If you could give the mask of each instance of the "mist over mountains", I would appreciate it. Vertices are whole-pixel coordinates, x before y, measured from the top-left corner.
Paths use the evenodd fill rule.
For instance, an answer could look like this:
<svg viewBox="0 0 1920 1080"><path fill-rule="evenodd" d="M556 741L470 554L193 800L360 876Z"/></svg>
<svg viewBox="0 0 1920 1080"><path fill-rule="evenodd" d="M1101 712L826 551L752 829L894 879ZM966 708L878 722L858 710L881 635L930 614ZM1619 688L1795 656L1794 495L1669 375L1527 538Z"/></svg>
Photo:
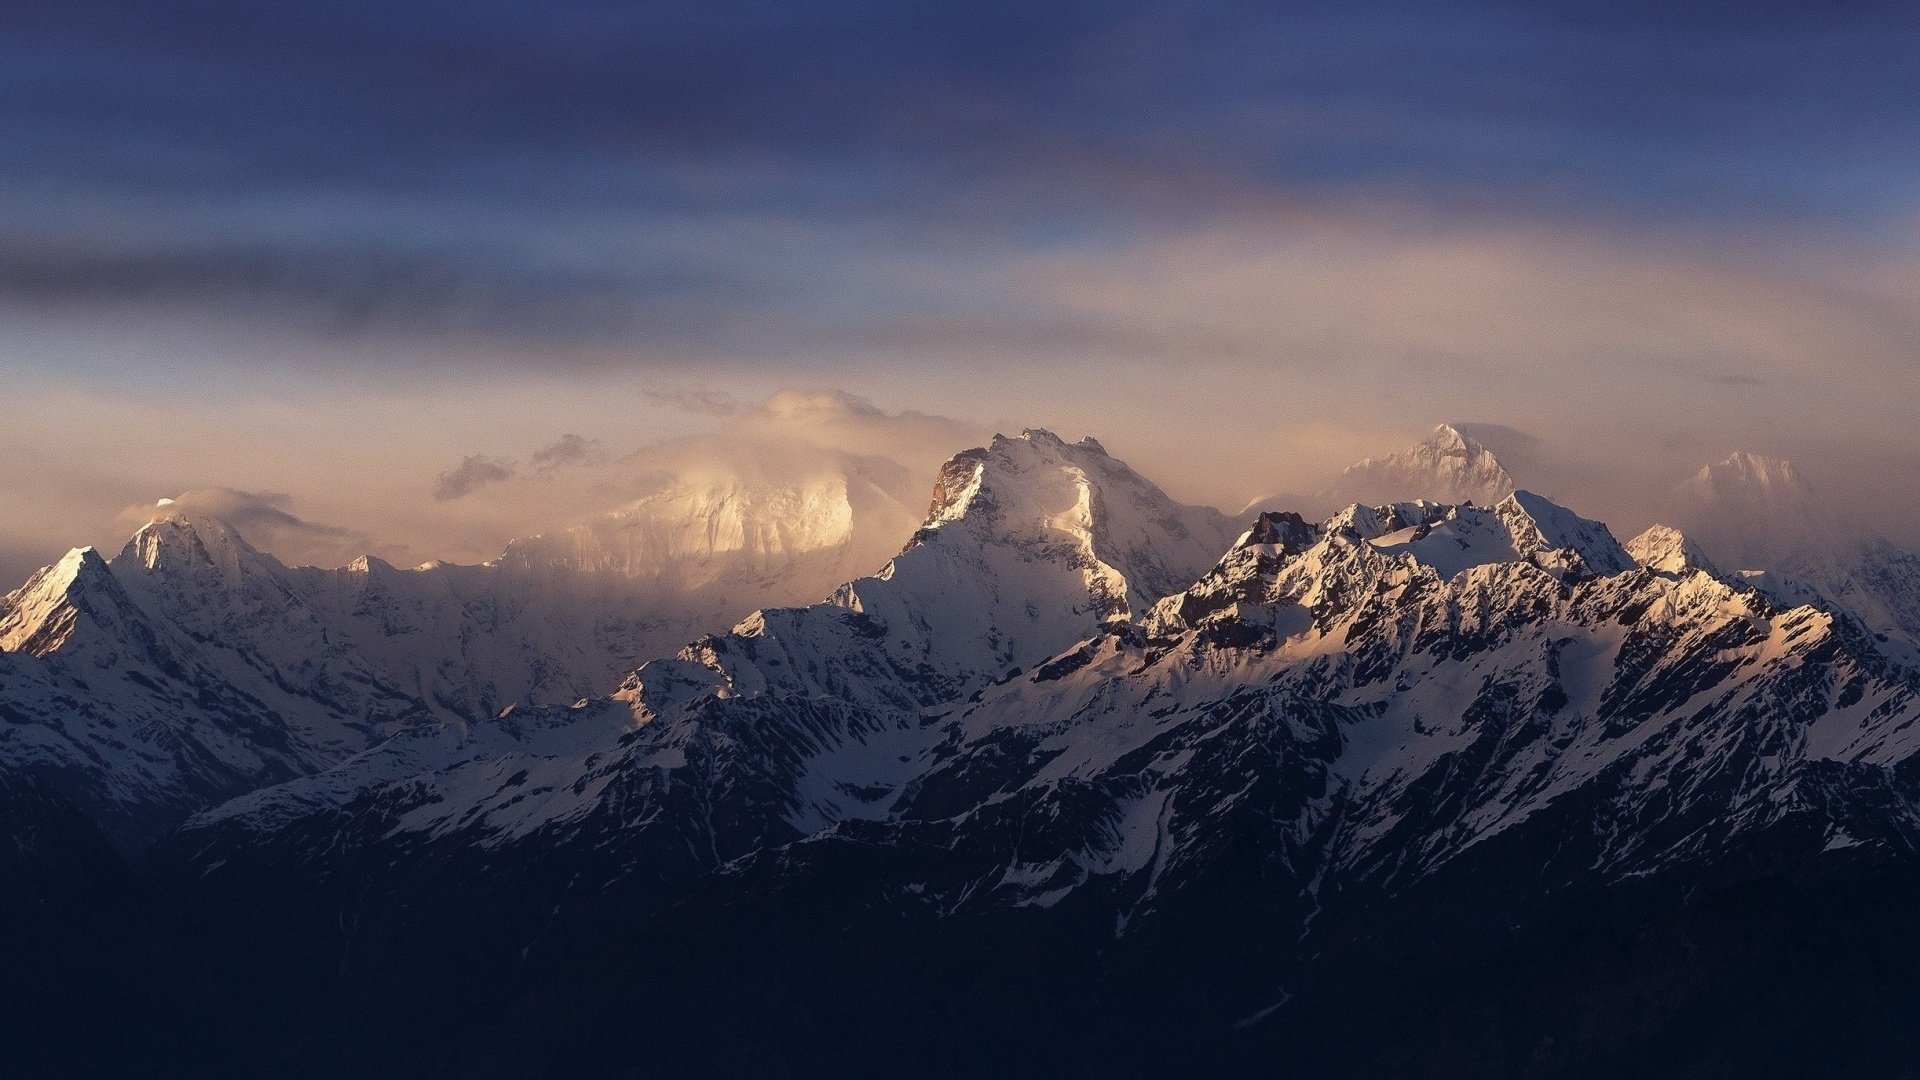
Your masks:
<svg viewBox="0 0 1920 1080"><path fill-rule="evenodd" d="M780 3L69 1L0 7L0 554L0 1079L782 1080L1303 1076L1333 1080L1731 1080L1920 1075L1920 299L1920 4L1208 3Z"/></svg>
<svg viewBox="0 0 1920 1080"><path fill-rule="evenodd" d="M786 471L693 460L589 522L516 541L489 563L288 567L192 499L165 503L114 556L78 548L0 600L0 786L5 795L8 932L28 975L5 1015L18 1033L106 993L115 1039L39 1039L45 1070L337 1074L833 1075L890 1062L929 1075L1048 1074L1071 1058L1112 1072L1285 1060L1337 1075L1596 1075L1615 1068L1704 1077L1725 1063L1817 1061L1839 1037L1863 1069L1904 1055L1905 986L1856 969L1916 947L1901 923L1835 915L1861 896L1920 897L1909 861L1919 848L1920 557L1831 508L1790 463L1738 453L1671 492L1660 524L1628 539L1543 496L1467 430L1444 424L1411 448L1365 459L1328 481L1323 514L1256 506L1239 517L1180 503L1101 446L1031 429L952 454L917 491L909 464L827 453ZM1455 1003L1383 1021L1362 1006L1443 983ZM1876 995L1862 1008L1824 1009L1822 970ZM646 1001L654 1023L636 1031L616 1002ZM745 1014L761 1026L751 1043L727 1036ZM1756 954L1735 943L1758 932L1779 946ZM1721 1013L1728 984L1750 1005Z"/></svg>

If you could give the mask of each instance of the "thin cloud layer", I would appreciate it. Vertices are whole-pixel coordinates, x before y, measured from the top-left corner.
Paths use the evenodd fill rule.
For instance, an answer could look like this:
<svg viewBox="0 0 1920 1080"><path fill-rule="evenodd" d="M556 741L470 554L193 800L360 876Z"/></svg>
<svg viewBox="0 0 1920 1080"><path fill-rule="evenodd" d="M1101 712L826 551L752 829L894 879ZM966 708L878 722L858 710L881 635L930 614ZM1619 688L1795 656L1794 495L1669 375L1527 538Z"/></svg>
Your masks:
<svg viewBox="0 0 1920 1080"><path fill-rule="evenodd" d="M118 516L119 523L128 534L150 521L178 518L211 518L228 524L252 546L270 552L289 565L340 566L364 554L403 562L412 554L404 545L390 544L360 530L305 519L293 513L294 498L286 493L245 491L231 488L212 487L189 490L155 503L125 507Z"/></svg>
<svg viewBox="0 0 1920 1080"><path fill-rule="evenodd" d="M647 387L642 390L643 396L653 405L671 407L696 416L731 416L740 410L740 403L733 395L722 391L707 389L688 389L668 387Z"/></svg>
<svg viewBox="0 0 1920 1080"><path fill-rule="evenodd" d="M742 413L740 427L773 439L790 439L853 453L886 457L924 469L984 439L989 433L978 424L915 410L889 412L861 395L841 390L813 389L783 389Z"/></svg>

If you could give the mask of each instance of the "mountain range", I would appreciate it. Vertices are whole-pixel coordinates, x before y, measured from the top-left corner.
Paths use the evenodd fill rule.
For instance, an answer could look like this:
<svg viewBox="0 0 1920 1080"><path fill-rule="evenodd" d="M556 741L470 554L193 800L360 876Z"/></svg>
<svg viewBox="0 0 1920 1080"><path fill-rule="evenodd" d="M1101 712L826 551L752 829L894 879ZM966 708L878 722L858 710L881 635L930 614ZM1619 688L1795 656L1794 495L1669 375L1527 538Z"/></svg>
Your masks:
<svg viewBox="0 0 1920 1080"><path fill-rule="evenodd" d="M5 797L7 923L38 979L4 1008L25 1033L70 1009L111 1010L114 1039L45 1040L46 1071L171 1075L1138 1075L1226 1070L1369 1075L1717 1076L1905 1069L1915 1046L1898 1019L1920 1002L1920 939L1899 914L1920 895L1920 562L1888 540L1842 525L1788 464L1738 454L1676 491L1664 524L1629 539L1521 487L1481 443L1444 425L1414 449L1351 467L1329 490L1367 494L1322 517L1262 507L1241 518L1179 503L1096 443L1031 430L956 454L938 471L928 509L877 572L662 649L656 632L687 623L608 583L711 577L782 601L794 580L852 556L844 522L900 506L899 476L875 465L811 493L668 487L608 519L521 543L488 566L286 568L218 521L161 516L110 559L79 549L0 602L0 788ZM767 573L743 581L742 547Z"/></svg>

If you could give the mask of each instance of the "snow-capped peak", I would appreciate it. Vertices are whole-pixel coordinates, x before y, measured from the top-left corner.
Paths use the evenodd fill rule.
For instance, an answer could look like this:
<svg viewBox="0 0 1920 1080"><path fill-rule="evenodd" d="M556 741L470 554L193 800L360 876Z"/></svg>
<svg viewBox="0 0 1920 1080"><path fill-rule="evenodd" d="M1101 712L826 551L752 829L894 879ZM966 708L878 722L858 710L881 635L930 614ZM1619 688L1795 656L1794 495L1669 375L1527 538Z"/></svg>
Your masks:
<svg viewBox="0 0 1920 1080"><path fill-rule="evenodd" d="M1618 573L1633 567L1636 563L1603 523L1582 517L1542 496L1523 490L1516 490L1495 506L1495 512L1508 527L1517 552L1570 553L1578 557L1579 565L1566 567L1588 573Z"/></svg>
<svg viewBox="0 0 1920 1080"><path fill-rule="evenodd" d="M1787 561L1801 561L1854 547L1863 539L1846 515L1832 511L1791 461L1741 451L1702 469L1670 493L1662 516L1674 522L1724 566L1739 569L1768 569Z"/></svg>
<svg viewBox="0 0 1920 1080"><path fill-rule="evenodd" d="M1515 481L1487 447L1450 424L1441 424L1416 445L1382 458L1367 458L1344 470L1329 493L1337 502L1379 505L1414 499L1425 499L1443 503L1471 502L1488 507L1515 491Z"/></svg>
<svg viewBox="0 0 1920 1080"><path fill-rule="evenodd" d="M940 470L926 524L909 547L927 542L939 531L964 524L977 542L1036 547L1070 547L1111 615L1137 613L1161 597L1187 586L1219 557L1232 538L1231 520L1210 508L1182 506L1089 437L1071 445L1046 429L1030 428L1015 436L996 435L989 445L955 454Z"/></svg>
<svg viewBox="0 0 1920 1080"><path fill-rule="evenodd" d="M0 600L0 652L22 652L40 657L61 647L77 628L80 616L97 606L94 597L117 589L106 564L91 546L73 549L55 563L35 573L21 588Z"/></svg>
<svg viewBox="0 0 1920 1080"><path fill-rule="evenodd" d="M1764 523L1768 531L1776 534L1786 527L1798 532L1814 525L1813 518L1831 519L1837 516L1829 513L1816 492L1792 461L1739 451L1716 463L1706 465L1674 492L1673 499L1698 514L1710 514L1743 528ZM1828 519L1823 527L1830 528L1839 523Z"/></svg>
<svg viewBox="0 0 1920 1080"><path fill-rule="evenodd" d="M1681 574L1696 570L1718 577L1719 571L1701 548L1679 530L1666 525L1655 524L1625 544L1627 553L1642 566L1662 573Z"/></svg>
<svg viewBox="0 0 1920 1080"><path fill-rule="evenodd" d="M1102 622L1138 615L1159 598L1185 588L1216 562L1232 538L1232 521L1214 509L1183 506L1093 442L1068 443L1041 428L957 453L940 469L926 523L879 573L844 584L826 606L758 611L726 638L707 639L682 651L681 659L644 665L621 692L659 713L680 708L685 687L698 699L719 679L734 694L847 698L854 691L843 684L848 671L869 672L858 694L893 709L913 700L929 701L1046 657L1096 631Z"/></svg>
<svg viewBox="0 0 1920 1080"><path fill-rule="evenodd" d="M1424 443L1448 455L1466 456L1481 448L1478 443L1470 440L1454 426L1444 423L1437 426L1429 435Z"/></svg>
<svg viewBox="0 0 1920 1080"><path fill-rule="evenodd" d="M1408 556L1447 579L1467 568L1490 563L1525 561L1562 575L1614 574L1636 565L1602 523L1584 518L1534 493L1517 490L1492 507L1415 501L1372 507L1352 505L1327 521L1323 529L1327 536L1365 544L1387 553Z"/></svg>
<svg viewBox="0 0 1920 1080"><path fill-rule="evenodd" d="M154 518L139 529L127 543L115 562L136 563L149 572L193 572L203 575L212 573L225 580L232 580L268 558L248 544L232 526L217 517L200 515L169 514Z"/></svg>
<svg viewBox="0 0 1920 1080"><path fill-rule="evenodd" d="M1744 452L1735 452L1721 462L1704 466L1696 476L1696 482L1718 493L1757 497L1804 499L1812 496L1811 488L1791 460Z"/></svg>

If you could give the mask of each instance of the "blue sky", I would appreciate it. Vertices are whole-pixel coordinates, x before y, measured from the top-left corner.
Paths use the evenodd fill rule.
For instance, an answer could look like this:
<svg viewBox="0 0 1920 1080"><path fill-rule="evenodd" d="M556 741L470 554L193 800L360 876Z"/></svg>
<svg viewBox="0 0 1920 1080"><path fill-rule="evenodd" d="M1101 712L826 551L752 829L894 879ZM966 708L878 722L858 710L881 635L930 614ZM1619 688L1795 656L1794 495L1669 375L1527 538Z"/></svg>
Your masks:
<svg viewBox="0 0 1920 1080"><path fill-rule="evenodd" d="M1846 475L1907 452L1920 234L1920 9L1911 4L809 3L66 1L0 9L0 374L18 399L164 407L184 425L220 425L235 408L294 399L434 468L461 443L549 441L534 425L578 401L580 426L620 427L602 399L623 394L648 426L682 423L637 401L646 387L711 388L749 398L789 385L851 388L887 404L968 418L1084 427L1172 474L1218 476L1200 457L1224 449L1157 428L1276 429L1259 447L1235 446L1249 490L1284 485L1287 462L1349 449L1301 413L1369 439L1448 417L1566 430L1672 466L1756 440ZM110 478L126 443L82 414L61 457ZM126 473L120 488L208 482L247 473L228 459L181 457L177 476ZM379 425L403 402L448 401L444 444ZM1228 501L1228 484L1195 482L1193 496ZM528 401L518 420L487 403ZM1250 382L1276 395L1259 410Z"/></svg>

